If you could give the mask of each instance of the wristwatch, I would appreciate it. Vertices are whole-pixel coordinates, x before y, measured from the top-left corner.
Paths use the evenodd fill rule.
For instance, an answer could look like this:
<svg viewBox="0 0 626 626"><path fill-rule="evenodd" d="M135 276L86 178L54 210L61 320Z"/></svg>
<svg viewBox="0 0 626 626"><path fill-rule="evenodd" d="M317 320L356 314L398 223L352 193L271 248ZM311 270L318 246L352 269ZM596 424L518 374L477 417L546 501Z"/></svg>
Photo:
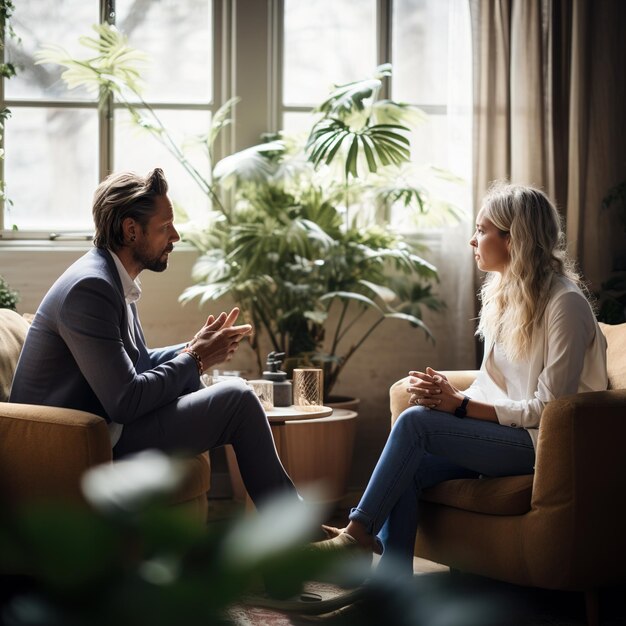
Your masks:
<svg viewBox="0 0 626 626"><path fill-rule="evenodd" d="M455 409L454 414L456 417L461 418L465 418L467 415L467 406L470 400L469 396L464 396L464 397L461 404L458 408Z"/></svg>

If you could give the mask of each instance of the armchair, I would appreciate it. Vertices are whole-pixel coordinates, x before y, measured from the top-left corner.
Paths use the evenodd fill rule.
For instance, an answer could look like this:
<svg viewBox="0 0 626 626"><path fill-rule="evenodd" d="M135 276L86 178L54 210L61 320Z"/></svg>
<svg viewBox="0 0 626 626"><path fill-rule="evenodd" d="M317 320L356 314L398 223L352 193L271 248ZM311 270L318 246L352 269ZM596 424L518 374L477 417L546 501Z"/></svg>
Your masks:
<svg viewBox="0 0 626 626"><path fill-rule="evenodd" d="M97 464L113 462L108 430L102 417L81 411L52 407L11 403L7 402L11 381L29 325L25 319L13 311L0 308L0 507L15 506L28 501L44 499L83 501L79 480L86 469ZM189 460L190 469L186 482L173 497L173 503L190 509L204 520L208 508L206 496L210 483L210 471L208 455L204 453Z"/></svg>
<svg viewBox="0 0 626 626"><path fill-rule="evenodd" d="M420 524L415 543L415 554L455 569L520 585L585 593L588 624L598 624L598 589L626 582L626 537L624 533L626 526L626 465L623 460L626 437L626 324L611 326L600 324L608 343L609 390L571 395L551 402L545 408L542 417L534 475L512 477L450 480L424 491L421 497ZM407 406L406 379L401 379L390 388L392 423ZM465 390L474 378L475 372L445 372L453 385Z"/></svg>

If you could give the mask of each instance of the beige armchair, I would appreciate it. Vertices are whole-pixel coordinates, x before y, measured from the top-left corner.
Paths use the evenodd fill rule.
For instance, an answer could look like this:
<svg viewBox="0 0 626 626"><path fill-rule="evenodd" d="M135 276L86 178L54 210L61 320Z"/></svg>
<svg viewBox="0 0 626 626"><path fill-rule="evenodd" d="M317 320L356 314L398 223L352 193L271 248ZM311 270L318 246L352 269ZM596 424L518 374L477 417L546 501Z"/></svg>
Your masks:
<svg viewBox="0 0 626 626"><path fill-rule="evenodd" d="M9 507L28 501L44 499L82 501L80 479L86 469L97 464L112 462L112 455L108 431L105 422L101 417L81 411L7 402L12 377L29 325L25 319L13 311L0 308L0 508ZM173 497L173 503L188 508L205 519L208 507L206 495L210 485L210 471L208 455L202 454L189 460L188 480Z"/></svg>
<svg viewBox="0 0 626 626"><path fill-rule="evenodd" d="M601 325L608 342L609 390L567 396L549 403L542 414L535 474L515 477L451 480L424 491L421 499L420 522L414 554L459 570L525 586L585 592L588 624L598 624L598 588L626 583L626 496L626 467L624 450L626 446L626 323L618 326ZM407 406L406 378L392 385L390 392L392 423ZM468 388L476 372L446 372L452 383L460 389Z"/></svg>

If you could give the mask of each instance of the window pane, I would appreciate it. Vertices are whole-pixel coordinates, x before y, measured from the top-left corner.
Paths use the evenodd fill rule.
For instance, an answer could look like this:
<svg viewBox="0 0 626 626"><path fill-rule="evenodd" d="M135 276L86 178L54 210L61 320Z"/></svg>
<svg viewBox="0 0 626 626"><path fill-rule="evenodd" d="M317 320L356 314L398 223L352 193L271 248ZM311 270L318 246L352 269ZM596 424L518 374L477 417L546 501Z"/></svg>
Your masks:
<svg viewBox="0 0 626 626"><path fill-rule="evenodd" d="M393 89L393 98L416 104L442 104L446 102L448 83L448 24L450 9L448 1L436 0L395 0L393 4L393 32L392 55L394 68Z"/></svg>
<svg viewBox="0 0 626 626"><path fill-rule="evenodd" d="M144 175L156 166L163 169L169 184L169 194L175 206L179 206L193 219L203 219L209 208L209 202L206 196L179 162L150 134L133 123L125 110L118 110L115 116L115 171L131 170ZM158 111L159 117L179 146L184 145L185 155L199 172L206 178L209 174L209 165L202 145L184 139L207 132L210 124L210 112Z"/></svg>
<svg viewBox="0 0 626 626"><path fill-rule="evenodd" d="M429 115L426 121L417 125L414 129L410 136L411 146L411 162L420 165L435 164L443 167L447 162L448 145L447 126L447 120L445 115Z"/></svg>
<svg viewBox="0 0 626 626"><path fill-rule="evenodd" d="M17 76L5 82L5 93L7 98L92 99L83 88L68 91L60 76L63 70L50 64L34 65L34 54L45 44L54 44L62 46L73 56L83 58L87 57L87 50L78 43L79 36L92 34L91 25L99 21L99 0L68 0L51 2L51 0L17 0L12 20L14 29L22 41L17 46L12 38L7 38L6 58L18 67Z"/></svg>
<svg viewBox="0 0 626 626"><path fill-rule="evenodd" d="M97 115L95 110L81 110L50 108L15 108L9 124L6 128L6 141L5 177L7 185L7 194L15 205L5 209L5 228L11 228L14 223L22 230L94 230L91 215L91 201L98 179L97 154Z"/></svg>
<svg viewBox="0 0 626 626"><path fill-rule="evenodd" d="M376 67L376 1L370 0L285 0L284 39L283 96L284 105L315 105L325 98L332 84L348 82L369 76Z"/></svg>
<svg viewBox="0 0 626 626"><path fill-rule="evenodd" d="M283 122L282 127L284 131L292 135L303 135L305 140L308 138L308 135L315 121L319 118L319 114L315 115L311 113L293 112L283 112Z"/></svg>
<svg viewBox="0 0 626 626"><path fill-rule="evenodd" d="M148 54L151 59L142 72L146 87L143 96L147 101L170 102L210 102L212 98L212 0L153 0L141 3L131 0L117 0L116 4L118 28L128 36L130 45Z"/></svg>

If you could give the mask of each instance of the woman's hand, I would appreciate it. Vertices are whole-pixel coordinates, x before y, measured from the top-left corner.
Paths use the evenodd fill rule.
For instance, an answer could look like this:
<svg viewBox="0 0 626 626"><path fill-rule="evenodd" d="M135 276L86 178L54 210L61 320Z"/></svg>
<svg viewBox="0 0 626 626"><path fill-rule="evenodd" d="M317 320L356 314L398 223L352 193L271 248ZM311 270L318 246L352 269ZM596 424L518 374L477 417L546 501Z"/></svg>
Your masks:
<svg viewBox="0 0 626 626"><path fill-rule="evenodd" d="M417 405L450 413L453 413L460 405L464 396L460 391L450 384L446 376L438 372L427 366L426 372L410 371L409 386L406 391L410 394L409 405Z"/></svg>

